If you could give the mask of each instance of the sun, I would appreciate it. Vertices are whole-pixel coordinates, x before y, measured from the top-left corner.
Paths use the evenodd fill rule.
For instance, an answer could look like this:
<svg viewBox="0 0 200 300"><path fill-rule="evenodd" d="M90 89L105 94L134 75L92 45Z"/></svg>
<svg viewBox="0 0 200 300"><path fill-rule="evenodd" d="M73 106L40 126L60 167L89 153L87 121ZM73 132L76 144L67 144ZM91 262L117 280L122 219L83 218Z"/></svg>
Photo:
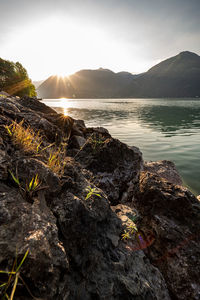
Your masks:
<svg viewBox="0 0 200 300"><path fill-rule="evenodd" d="M58 78L62 79L63 78L68 77L72 74L70 74L63 70L64 71L60 71L55 74Z"/></svg>

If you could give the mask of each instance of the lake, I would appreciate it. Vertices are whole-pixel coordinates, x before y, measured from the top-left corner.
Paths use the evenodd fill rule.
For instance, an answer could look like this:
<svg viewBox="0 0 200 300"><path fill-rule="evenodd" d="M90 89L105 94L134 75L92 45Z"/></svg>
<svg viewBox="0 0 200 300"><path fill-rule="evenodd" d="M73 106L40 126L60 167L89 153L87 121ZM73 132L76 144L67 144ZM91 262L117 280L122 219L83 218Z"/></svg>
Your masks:
<svg viewBox="0 0 200 300"><path fill-rule="evenodd" d="M189 187L196 195L200 193L200 103L200 99L88 99L46 99L41 101L58 111L77 119L83 119L88 127L95 127L99 126L107 128L112 136L131 146L135 146L139 147L143 154L144 160L150 160L154 161L161 160L170 160L175 163L183 179L185 185Z"/></svg>

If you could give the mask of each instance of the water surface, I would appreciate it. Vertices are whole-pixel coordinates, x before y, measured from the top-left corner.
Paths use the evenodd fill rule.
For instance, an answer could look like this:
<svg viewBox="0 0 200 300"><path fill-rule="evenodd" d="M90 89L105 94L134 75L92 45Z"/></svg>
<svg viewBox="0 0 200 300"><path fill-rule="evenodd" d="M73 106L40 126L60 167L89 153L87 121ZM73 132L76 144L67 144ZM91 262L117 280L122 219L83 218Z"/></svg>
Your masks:
<svg viewBox="0 0 200 300"><path fill-rule="evenodd" d="M57 112L61 112L76 119L83 119L87 126L101 126L107 128L113 137L117 138L131 146L133 145L139 147L143 154L144 159L153 161L165 159L173 161L176 165L186 185L196 194L200 194L200 103L200 99L88 99L45 99L44 103L54 108Z"/></svg>

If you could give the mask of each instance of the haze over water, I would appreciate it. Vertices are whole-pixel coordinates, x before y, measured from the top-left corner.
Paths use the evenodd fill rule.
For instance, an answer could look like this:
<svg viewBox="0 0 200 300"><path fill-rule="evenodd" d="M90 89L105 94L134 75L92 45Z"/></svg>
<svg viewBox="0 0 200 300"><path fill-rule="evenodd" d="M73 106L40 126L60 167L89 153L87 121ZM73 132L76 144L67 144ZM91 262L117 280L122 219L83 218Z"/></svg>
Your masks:
<svg viewBox="0 0 200 300"><path fill-rule="evenodd" d="M88 99L47 99L42 101L53 108L57 111L65 114L77 119L83 119L88 127L95 127L99 126L107 128L112 136L131 146L138 146L143 153L143 157L145 161L170 160L175 163L186 185L196 194L200 194L200 143L200 99Z"/></svg>

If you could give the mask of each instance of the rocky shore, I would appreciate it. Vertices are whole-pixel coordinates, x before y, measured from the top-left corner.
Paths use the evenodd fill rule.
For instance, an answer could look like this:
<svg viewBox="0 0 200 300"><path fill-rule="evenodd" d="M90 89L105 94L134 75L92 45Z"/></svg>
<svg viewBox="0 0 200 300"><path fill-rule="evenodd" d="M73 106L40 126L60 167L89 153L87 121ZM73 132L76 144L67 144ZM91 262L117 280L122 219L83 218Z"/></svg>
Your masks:
<svg viewBox="0 0 200 300"><path fill-rule="evenodd" d="M0 299L14 293L14 299L103 300L121 299L148 300L196 300L200 299L200 202L189 190L184 187L173 163L166 161L144 163L142 155L138 148L130 147L112 137L105 128L86 128L84 122L59 114L36 99L30 98L16 98L5 95L0 98L0 271ZM24 135L23 129L28 131L28 135ZM21 263L19 270L15 267Z"/></svg>

